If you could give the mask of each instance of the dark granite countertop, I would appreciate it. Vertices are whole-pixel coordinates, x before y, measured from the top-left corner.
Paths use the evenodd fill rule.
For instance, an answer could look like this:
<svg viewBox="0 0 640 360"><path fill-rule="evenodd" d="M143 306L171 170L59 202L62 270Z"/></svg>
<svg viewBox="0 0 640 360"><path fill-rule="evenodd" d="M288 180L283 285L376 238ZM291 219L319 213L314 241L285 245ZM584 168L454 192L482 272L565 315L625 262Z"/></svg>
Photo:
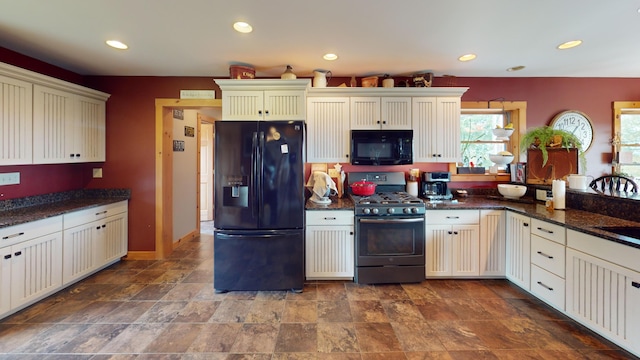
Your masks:
<svg viewBox="0 0 640 360"><path fill-rule="evenodd" d="M427 211L438 210L485 209L506 209L537 219L561 225L567 228L599 237L633 247L640 248L640 240L620 235L596 228L602 226L640 226L640 223L619 218L576 209L556 210L550 213L543 204L532 199L512 200L505 199L495 196L471 196L466 198L457 198L457 202L445 201L434 203L425 202L427 207ZM353 202L348 198L332 198L332 205L317 205L307 200L307 210L353 210Z"/></svg>
<svg viewBox="0 0 640 360"><path fill-rule="evenodd" d="M12 226L56 216L72 212L122 201L130 199L130 191L127 189L92 189L34 196L20 199L0 201L0 228Z"/></svg>

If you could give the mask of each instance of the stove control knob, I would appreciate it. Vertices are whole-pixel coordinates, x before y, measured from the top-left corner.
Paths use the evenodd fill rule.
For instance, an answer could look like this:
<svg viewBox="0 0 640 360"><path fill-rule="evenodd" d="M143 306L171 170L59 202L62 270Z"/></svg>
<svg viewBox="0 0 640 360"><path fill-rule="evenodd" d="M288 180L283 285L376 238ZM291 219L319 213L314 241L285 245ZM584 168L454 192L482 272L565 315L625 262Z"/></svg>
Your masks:
<svg viewBox="0 0 640 360"><path fill-rule="evenodd" d="M413 209L409 208L403 208L403 212L407 214L411 212Z"/></svg>
<svg viewBox="0 0 640 360"><path fill-rule="evenodd" d="M370 214L371 210L369 208L365 208L362 210L364 214Z"/></svg>
<svg viewBox="0 0 640 360"><path fill-rule="evenodd" d="M414 213L418 213L418 208L414 207L412 209L411 207L411 212Z"/></svg>
<svg viewBox="0 0 640 360"><path fill-rule="evenodd" d="M392 214L396 211L395 210L394 208L389 208L387 211L387 213Z"/></svg>
<svg viewBox="0 0 640 360"><path fill-rule="evenodd" d="M376 208L374 208L370 211L374 214L378 214L379 210Z"/></svg>

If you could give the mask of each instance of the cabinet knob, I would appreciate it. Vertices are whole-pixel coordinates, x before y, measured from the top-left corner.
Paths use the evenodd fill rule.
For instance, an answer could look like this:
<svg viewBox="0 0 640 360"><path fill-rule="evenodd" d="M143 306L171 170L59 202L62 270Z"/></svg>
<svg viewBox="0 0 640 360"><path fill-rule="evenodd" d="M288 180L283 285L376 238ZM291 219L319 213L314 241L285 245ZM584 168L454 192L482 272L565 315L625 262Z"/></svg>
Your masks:
<svg viewBox="0 0 640 360"><path fill-rule="evenodd" d="M262 110L259 110L258 113L259 116L262 116Z"/></svg>
<svg viewBox="0 0 640 360"><path fill-rule="evenodd" d="M448 231L448 234L453 234L453 232L452 231Z"/></svg>
<svg viewBox="0 0 640 360"><path fill-rule="evenodd" d="M380 124L380 121L376 121L377 124Z"/></svg>
<svg viewBox="0 0 640 360"><path fill-rule="evenodd" d="M386 124L386 121L383 121L382 124Z"/></svg>
<svg viewBox="0 0 640 360"><path fill-rule="evenodd" d="M524 228L525 227L528 227L530 225L527 223L523 223Z"/></svg>
<svg viewBox="0 0 640 360"><path fill-rule="evenodd" d="M19 256L23 254L21 253L23 252L19 251L13 254L16 256Z"/></svg>
<svg viewBox="0 0 640 360"><path fill-rule="evenodd" d="M266 110L265 113L266 116L269 116L270 114L268 110Z"/></svg>
<svg viewBox="0 0 640 360"><path fill-rule="evenodd" d="M8 254L4 256L4 259L10 259L12 257L11 254Z"/></svg>
<svg viewBox="0 0 640 360"><path fill-rule="evenodd" d="M636 288L640 288L640 283L633 281L632 281L631 285Z"/></svg>

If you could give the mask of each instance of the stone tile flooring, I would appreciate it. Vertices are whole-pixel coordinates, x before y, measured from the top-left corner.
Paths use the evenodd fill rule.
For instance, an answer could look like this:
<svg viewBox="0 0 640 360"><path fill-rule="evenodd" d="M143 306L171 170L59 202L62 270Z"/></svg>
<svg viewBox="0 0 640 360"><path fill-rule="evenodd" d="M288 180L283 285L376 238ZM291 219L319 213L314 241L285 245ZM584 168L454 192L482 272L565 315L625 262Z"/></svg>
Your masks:
<svg viewBox="0 0 640 360"><path fill-rule="evenodd" d="M205 234L198 238L180 244L170 258L162 261L123 261L24 310L0 321L0 359L275 359L391 360L407 359L634 359L631 355L565 317L504 280L431 280L418 284L362 286L349 282L313 282L306 284L303 293L279 292L233 292L215 295L212 284L213 260L213 235Z"/></svg>

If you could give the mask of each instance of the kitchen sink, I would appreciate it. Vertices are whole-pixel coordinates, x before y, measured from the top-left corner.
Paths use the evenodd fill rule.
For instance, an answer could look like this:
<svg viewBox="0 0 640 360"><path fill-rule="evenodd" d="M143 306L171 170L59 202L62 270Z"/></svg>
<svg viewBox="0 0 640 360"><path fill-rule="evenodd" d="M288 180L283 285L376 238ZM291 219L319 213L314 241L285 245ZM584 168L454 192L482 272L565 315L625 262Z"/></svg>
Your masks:
<svg viewBox="0 0 640 360"><path fill-rule="evenodd" d="M614 233L619 235L626 236L638 239L640 239L640 227L632 226L599 226L595 228L602 230Z"/></svg>

